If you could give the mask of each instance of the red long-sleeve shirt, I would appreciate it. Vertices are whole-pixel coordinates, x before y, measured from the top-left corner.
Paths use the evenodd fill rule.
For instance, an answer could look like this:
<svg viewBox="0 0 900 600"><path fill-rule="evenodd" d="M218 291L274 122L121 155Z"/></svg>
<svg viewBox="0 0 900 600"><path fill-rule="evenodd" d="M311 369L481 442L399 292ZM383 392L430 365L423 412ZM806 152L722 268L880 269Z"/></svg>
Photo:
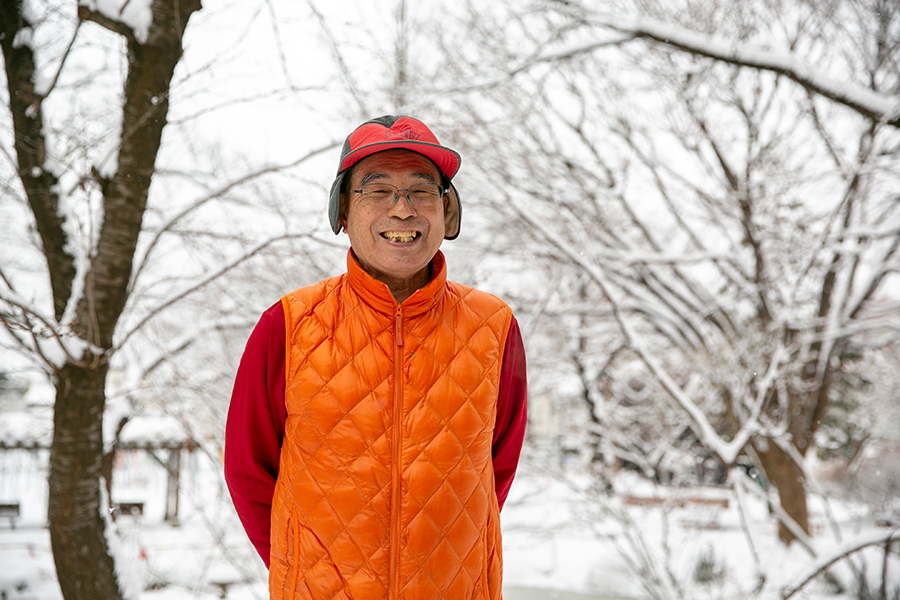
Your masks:
<svg viewBox="0 0 900 600"><path fill-rule="evenodd" d="M225 453L225 477L238 515L250 540L268 567L270 551L270 522L272 503L287 415L284 401L285 379L284 366L286 333L283 307L280 301L264 312L248 340L236 377L227 419ZM503 361L492 449L492 458L497 496L501 509L507 496L515 474L525 431L527 405L525 355L519 327L513 316L507 337Z"/></svg>

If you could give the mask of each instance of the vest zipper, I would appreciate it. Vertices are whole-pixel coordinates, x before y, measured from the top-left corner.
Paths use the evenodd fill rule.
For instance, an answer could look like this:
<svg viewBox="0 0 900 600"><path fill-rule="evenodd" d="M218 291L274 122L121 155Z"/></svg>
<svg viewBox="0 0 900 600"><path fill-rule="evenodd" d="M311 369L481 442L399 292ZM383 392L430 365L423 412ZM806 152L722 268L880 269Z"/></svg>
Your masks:
<svg viewBox="0 0 900 600"><path fill-rule="evenodd" d="M400 530L399 532L400 518L401 484L402 475L401 470L402 403L403 397L402 366L403 354L402 356L403 336L402 323L403 319L402 306L398 303L395 314L394 378L393 436L392 469L391 536L390 589L390 600L397 600L399 596L399 580Z"/></svg>

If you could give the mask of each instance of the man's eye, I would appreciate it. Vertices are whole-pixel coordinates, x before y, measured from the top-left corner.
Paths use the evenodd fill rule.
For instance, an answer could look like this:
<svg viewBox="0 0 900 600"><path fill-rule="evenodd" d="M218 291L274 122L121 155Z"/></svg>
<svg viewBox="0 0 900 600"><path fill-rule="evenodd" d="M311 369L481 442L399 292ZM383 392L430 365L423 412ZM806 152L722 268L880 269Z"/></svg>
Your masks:
<svg viewBox="0 0 900 600"><path fill-rule="evenodd" d="M437 187L427 186L422 187L410 188L410 194L417 198L423 199L433 197L438 195Z"/></svg>
<svg viewBox="0 0 900 600"><path fill-rule="evenodd" d="M394 194L394 190L390 188L384 187L378 187L374 188L368 188L363 192L367 195L374 198L383 198Z"/></svg>

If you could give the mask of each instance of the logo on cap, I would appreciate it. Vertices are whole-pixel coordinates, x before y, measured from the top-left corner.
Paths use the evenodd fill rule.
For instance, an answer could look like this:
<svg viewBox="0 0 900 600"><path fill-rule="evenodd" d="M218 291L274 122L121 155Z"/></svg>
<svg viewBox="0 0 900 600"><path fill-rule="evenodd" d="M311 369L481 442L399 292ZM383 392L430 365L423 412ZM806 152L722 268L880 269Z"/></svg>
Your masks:
<svg viewBox="0 0 900 600"><path fill-rule="evenodd" d="M385 129L385 139L405 139L416 140L420 139L421 135L415 132L412 129L408 128L400 131L394 131L390 129Z"/></svg>

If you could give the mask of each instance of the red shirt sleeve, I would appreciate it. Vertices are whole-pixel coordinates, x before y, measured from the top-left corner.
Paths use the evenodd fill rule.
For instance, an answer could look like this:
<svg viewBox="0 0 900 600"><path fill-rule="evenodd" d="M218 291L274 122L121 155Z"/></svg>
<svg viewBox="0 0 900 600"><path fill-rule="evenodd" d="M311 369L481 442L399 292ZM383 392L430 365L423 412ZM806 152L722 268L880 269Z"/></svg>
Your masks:
<svg viewBox="0 0 900 600"><path fill-rule="evenodd" d="M501 371L500 388L492 448L492 454L496 491L501 511L505 502L514 478L524 438L527 419L527 386L525 353L520 331L514 316L508 332Z"/></svg>
<svg viewBox="0 0 900 600"><path fill-rule="evenodd" d="M268 568L270 558L270 524L271 508L278 471L286 416L284 397L285 380L284 376L285 338L284 312L280 300L263 314L247 342L236 377L227 419L224 463L225 477L235 508L249 538Z"/></svg>
<svg viewBox="0 0 900 600"><path fill-rule="evenodd" d="M263 314L247 342L236 377L227 419L224 466L226 481L237 513L250 540L265 563L269 567L271 506L277 477L286 417L284 401L285 378L284 367L286 330L283 307L280 300ZM508 332L501 373L499 397L492 447L495 486L501 510L514 478L523 441L527 416L527 393L524 350L518 325L514 317Z"/></svg>

